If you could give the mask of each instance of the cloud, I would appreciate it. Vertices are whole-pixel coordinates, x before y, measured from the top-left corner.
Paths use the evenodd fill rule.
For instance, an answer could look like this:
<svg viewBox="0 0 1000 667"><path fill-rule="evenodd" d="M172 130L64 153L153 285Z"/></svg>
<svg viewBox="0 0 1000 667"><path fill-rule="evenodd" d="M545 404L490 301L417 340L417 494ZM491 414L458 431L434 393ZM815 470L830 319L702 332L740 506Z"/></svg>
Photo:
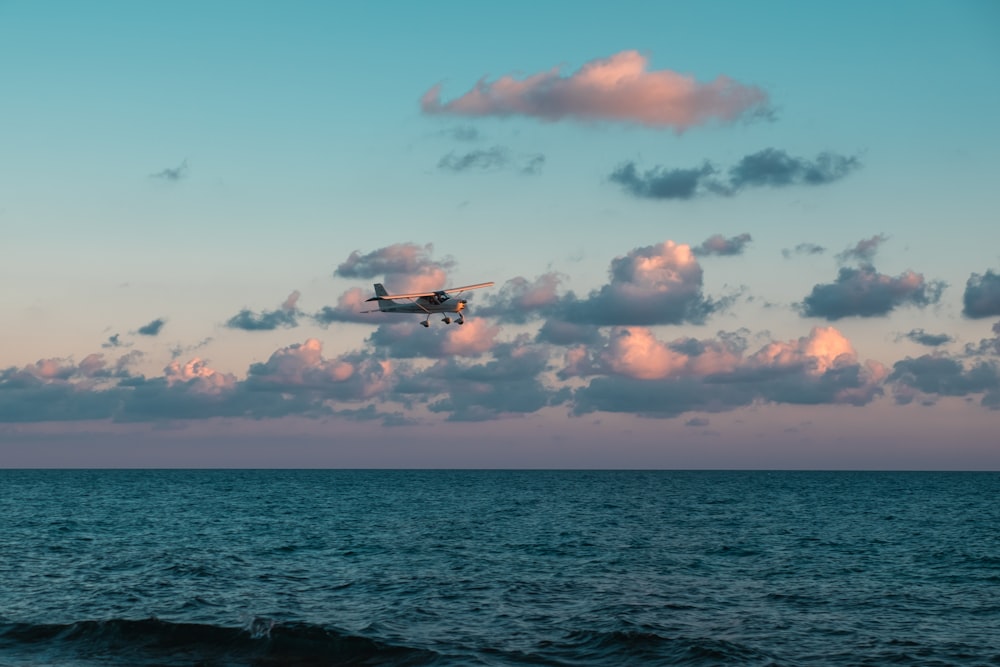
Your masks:
<svg viewBox="0 0 1000 667"><path fill-rule="evenodd" d="M297 307L297 302L301 294L297 290L292 292L277 310L267 311L257 314L247 309L242 310L226 322L225 327L233 329L238 329L246 331L257 331L274 330L280 327L292 328L298 326L297 318L300 312Z"/></svg>
<svg viewBox="0 0 1000 667"><path fill-rule="evenodd" d="M746 187L760 187L764 186L779 187L794 185L824 185L839 180L860 166L860 160L856 157L844 156L829 152L820 153L814 161L789 156L785 151L772 148L768 148L744 157L735 165L729 169L729 187L736 190Z"/></svg>
<svg viewBox="0 0 1000 667"><path fill-rule="evenodd" d="M524 336L513 341L499 344L492 351L492 359L476 363L463 362L453 357L440 360L430 368L415 375L399 390L422 395L442 395L442 397L429 403L428 407L432 412L448 414L447 421L480 421L512 415L533 413L545 407L562 403L569 397L569 390L549 388L541 379L549 364L547 351L542 347L529 344Z"/></svg>
<svg viewBox="0 0 1000 667"><path fill-rule="evenodd" d="M179 181L187 176L189 170L186 158L180 165L174 168L166 168L156 173L150 174L150 178L156 178L171 182L175 182Z"/></svg>
<svg viewBox="0 0 1000 667"><path fill-rule="evenodd" d="M206 346L213 341L213 337L206 337L197 343L186 346L176 345L171 348L170 353L172 359L176 359L184 355L193 352Z"/></svg>
<svg viewBox="0 0 1000 667"><path fill-rule="evenodd" d="M572 323L556 319L548 319L543 324L536 336L537 342L548 343L560 346L565 346L577 344L589 345L597 343L603 339L600 330L590 325Z"/></svg>
<svg viewBox="0 0 1000 667"><path fill-rule="evenodd" d="M769 343L750 356L744 353L742 336L720 336L714 340L680 340L665 344L647 330L638 327L614 331L606 346L597 352L589 365L596 377L574 394L574 411L579 414L595 411L628 412L650 417L669 418L693 411L717 412L761 402L799 404L835 404L866 405L881 393L887 370L877 362L860 363L849 341L833 327L817 327L807 336L793 341Z"/></svg>
<svg viewBox="0 0 1000 667"><path fill-rule="evenodd" d="M149 336L157 336L160 332L166 321L164 318L158 318L139 328L136 332L140 335Z"/></svg>
<svg viewBox="0 0 1000 667"><path fill-rule="evenodd" d="M394 381L392 373L393 365L391 361L360 353L347 354L331 359L324 358L322 352L322 342L312 337L301 344L294 344L274 352L267 362L250 365L246 381L247 390L256 391L266 391L295 396L306 395L325 400L366 400L389 391Z"/></svg>
<svg viewBox="0 0 1000 667"><path fill-rule="evenodd" d="M565 296L553 313L553 318L579 324L610 325L633 325L678 324L684 322L701 323L710 314L727 306L727 301L714 302L702 294L703 273L689 245L667 242L635 249L623 257L616 258L611 262L609 283L594 291L585 299L578 299L571 293Z"/></svg>
<svg viewBox="0 0 1000 667"><path fill-rule="evenodd" d="M786 249L782 249L782 255L787 259L791 258L793 254L796 255L815 255L824 253L827 249L822 246L812 243L800 243L790 250Z"/></svg>
<svg viewBox="0 0 1000 667"><path fill-rule="evenodd" d="M662 167L656 167L640 174L634 162L628 162L619 167L609 176L609 180L623 186L626 191L638 198L661 199L690 199L701 193L713 183L709 178L717 172L710 164L706 163L699 168L687 169L666 169Z"/></svg>
<svg viewBox="0 0 1000 667"><path fill-rule="evenodd" d="M726 239L720 234L716 234L708 238L699 246L693 248L693 253L697 256L707 256L711 255L726 256L742 255L746 245L752 241L752 236L748 233L744 233L737 236Z"/></svg>
<svg viewBox="0 0 1000 667"><path fill-rule="evenodd" d="M1000 355L1000 322L993 324L992 331L995 335L991 338L981 339L977 345L967 344L965 349L965 353L970 356L977 355Z"/></svg>
<svg viewBox="0 0 1000 667"><path fill-rule="evenodd" d="M123 343L120 339L120 334L116 333L108 338L106 342L102 343L101 347L106 349L110 348L127 347L131 346L131 343Z"/></svg>
<svg viewBox="0 0 1000 667"><path fill-rule="evenodd" d="M539 172L545 161L545 156L541 154L533 154L518 158L513 158L507 149L498 146L487 149L479 149L470 151L463 154L457 154L453 151L442 157L437 164L439 169L454 172L462 172L474 170L485 171L496 171L511 166L521 173L528 174L534 174Z"/></svg>
<svg viewBox="0 0 1000 667"><path fill-rule="evenodd" d="M333 275L346 278L381 279L391 293L405 293L436 290L446 286L447 271L455 265L452 259L432 260L433 247L431 243L421 247L412 243L402 243L384 247L362 256L358 251L352 252L346 261L338 266Z"/></svg>
<svg viewBox="0 0 1000 667"><path fill-rule="evenodd" d="M164 377L168 387L180 384L186 385L189 390L199 393L218 395L228 390L232 390L236 385L236 379L234 375L217 371L209 367L207 362L198 358L195 358L183 364L176 361L170 363L164 370Z"/></svg>
<svg viewBox="0 0 1000 667"><path fill-rule="evenodd" d="M880 245L885 242L889 238L882 234L878 234L868 239L864 239L858 242L853 248L849 248L836 255L836 259L842 263L853 261L870 264L874 258Z"/></svg>
<svg viewBox="0 0 1000 667"><path fill-rule="evenodd" d="M474 150L458 156L453 151L440 159L437 165L439 169L457 172L466 171L470 169L485 170L495 170L507 165L510 160L507 150L497 145L489 149Z"/></svg>
<svg viewBox="0 0 1000 667"><path fill-rule="evenodd" d="M897 341L905 338L913 342L930 347L936 347L944 345L955 340L952 336L945 334L933 334L926 332L923 328L918 328L897 337Z"/></svg>
<svg viewBox="0 0 1000 667"><path fill-rule="evenodd" d="M824 185L837 181L861 165L858 158L841 156L833 153L822 153L813 161L792 157L780 150L769 148L745 157L728 170L728 178L717 177L720 171L707 161L697 168L669 168L657 166L641 173L634 162L630 161L619 166L609 176L609 180L622 186L625 191L638 198L687 200L706 195L732 196L747 188L760 187L784 187L800 185Z"/></svg>
<svg viewBox="0 0 1000 667"><path fill-rule="evenodd" d="M492 83L483 78L466 94L447 102L441 102L441 85L432 86L421 98L421 110L427 114L446 114L466 116L525 116L552 122L566 119L587 122L607 121L641 125L652 128L670 128L679 132L713 121L730 122L740 119L770 115L767 94L759 87L745 85L722 75L708 83L699 83L691 77L667 70L649 71L647 57L635 51L623 51L608 58L589 61L571 75L563 76L557 68L520 79L505 75Z"/></svg>
<svg viewBox="0 0 1000 667"><path fill-rule="evenodd" d="M1000 368L995 361L980 361L966 368L961 361L942 355L924 355L917 358L908 358L895 363L888 381L894 385L894 399L901 404L907 404L919 399L926 403L932 402L939 397L963 397L975 394L983 394L981 405L993 409L1000 409Z"/></svg>
<svg viewBox="0 0 1000 667"><path fill-rule="evenodd" d="M441 326L430 329L415 326L416 316L409 318L403 315L404 321L382 324L365 341L378 350L383 350L394 358L427 358L436 359L453 356L472 357L481 355L491 350L496 343L500 329L481 318L468 319L464 325Z"/></svg>
<svg viewBox="0 0 1000 667"><path fill-rule="evenodd" d="M896 308L905 305L924 307L938 302L946 284L939 281L926 282L922 274L909 271L894 277L878 273L870 264L857 268L842 267L835 282L815 286L799 307L801 314L806 317L820 317L831 321L851 316L864 317L885 316Z"/></svg>
<svg viewBox="0 0 1000 667"><path fill-rule="evenodd" d="M456 263L450 258L435 261L432 257L434 247L430 244L422 246L412 243L401 243L383 247L366 254L355 251L335 269L334 276L353 279L365 279L383 283L389 292L397 294L432 291L447 288L447 273ZM325 306L309 317L322 326L337 322L377 323L390 316L372 311L371 304L365 302L373 293L370 288L354 287L343 293L335 306Z"/></svg>
<svg viewBox="0 0 1000 667"><path fill-rule="evenodd" d="M371 304L365 302L373 293L371 289L351 288L342 294L339 298L336 306L325 306L319 311L311 316L313 320L322 326L326 326L335 322L344 322L371 323L376 322L380 319L385 319L386 315L370 308Z"/></svg>
<svg viewBox="0 0 1000 667"><path fill-rule="evenodd" d="M476 306L475 311L478 316L493 317L507 322L523 323L533 317L541 315L558 306L560 299L558 290L565 276L555 271L539 275L533 282L520 276L507 280L499 289L487 296L484 304Z"/></svg>
<svg viewBox="0 0 1000 667"><path fill-rule="evenodd" d="M967 282L963 297L963 316L976 319L1000 315L1000 274L987 270L985 274L972 273Z"/></svg>
<svg viewBox="0 0 1000 667"><path fill-rule="evenodd" d="M480 138L479 131L475 127L468 125L461 125L452 128L446 131L447 135L456 141L465 142L472 142L476 141Z"/></svg>

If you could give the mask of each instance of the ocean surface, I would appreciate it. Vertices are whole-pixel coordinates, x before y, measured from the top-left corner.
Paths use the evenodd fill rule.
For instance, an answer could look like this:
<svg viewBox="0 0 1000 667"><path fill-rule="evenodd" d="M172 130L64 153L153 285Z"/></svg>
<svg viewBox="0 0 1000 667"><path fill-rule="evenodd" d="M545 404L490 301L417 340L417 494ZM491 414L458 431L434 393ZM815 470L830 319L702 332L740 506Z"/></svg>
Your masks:
<svg viewBox="0 0 1000 667"><path fill-rule="evenodd" d="M1000 665L1000 473L562 471L0 471L0 665L161 665Z"/></svg>

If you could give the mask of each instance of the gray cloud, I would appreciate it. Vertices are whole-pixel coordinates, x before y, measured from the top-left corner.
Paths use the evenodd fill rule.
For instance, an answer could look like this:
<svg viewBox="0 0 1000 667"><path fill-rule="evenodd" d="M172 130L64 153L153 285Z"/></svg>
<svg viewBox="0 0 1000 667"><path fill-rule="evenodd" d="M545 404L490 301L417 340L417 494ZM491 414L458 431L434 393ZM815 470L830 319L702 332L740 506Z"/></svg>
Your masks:
<svg viewBox="0 0 1000 667"><path fill-rule="evenodd" d="M164 318L158 318L139 328L136 332L140 335L149 336L157 336L160 332L166 321Z"/></svg>
<svg viewBox="0 0 1000 667"><path fill-rule="evenodd" d="M472 142L477 141L480 137L478 129L473 126L467 125L459 125L445 131L446 134L456 141L465 142Z"/></svg>
<svg viewBox="0 0 1000 667"><path fill-rule="evenodd" d="M736 190L746 187L781 187L793 185L822 185L837 181L859 167L861 163L857 157L848 157L828 152L820 153L815 160L791 157L784 151L772 148L768 148L747 156L729 170L729 187Z"/></svg>
<svg viewBox="0 0 1000 667"><path fill-rule="evenodd" d="M847 317L876 317L886 315L899 306L908 305L924 307L938 302L946 284L939 281L926 282L923 275L910 271L894 277L878 273L870 264L859 268L842 267L834 283L817 285L799 306L802 316L824 318L831 321Z"/></svg>
<svg viewBox="0 0 1000 667"><path fill-rule="evenodd" d="M577 324L554 319L548 319L543 323L536 336L536 340L541 343L547 343L560 346L566 346L578 344L587 345L595 344L603 339L600 330L590 325Z"/></svg>
<svg viewBox="0 0 1000 667"><path fill-rule="evenodd" d="M822 246L811 243L800 243L792 249L782 249L782 255L787 259L791 258L794 255L815 255L824 253L827 249Z"/></svg>
<svg viewBox="0 0 1000 667"><path fill-rule="evenodd" d="M362 278L369 279L389 274L420 274L426 272L428 268L437 269L448 269L454 266L454 261L450 259L436 261L432 259L433 245L418 246L412 243L401 243L384 247L364 255L354 250L348 258L337 267L334 275L346 278Z"/></svg>
<svg viewBox="0 0 1000 667"><path fill-rule="evenodd" d="M716 234L708 238L699 246L693 248L693 253L697 256L707 256L711 255L728 256L741 255L748 244L753 240L749 233L744 233L737 236L726 239L720 234Z"/></svg>
<svg viewBox="0 0 1000 667"><path fill-rule="evenodd" d="M1000 322L996 322L992 327L993 337L980 340L978 344L966 344L965 353L970 356L977 355L1000 355Z"/></svg>
<svg viewBox="0 0 1000 667"><path fill-rule="evenodd" d="M859 158L842 156L832 153L822 153L813 161L792 157L780 150L769 148L743 158L727 172L728 178L717 178L719 171L707 161L699 168L673 169L657 166L640 174L634 162L626 162L610 174L609 180L622 186L627 192L635 197L653 199L687 199L710 194L731 196L747 188L764 187L784 187L800 185L825 185L841 179L861 165Z"/></svg>
<svg viewBox="0 0 1000 667"><path fill-rule="evenodd" d="M691 199L710 186L710 177L717 172L707 161L702 167L691 169L668 169L661 167L655 167L640 174L634 162L626 162L609 175L609 180L622 186L627 192L636 197L654 199Z"/></svg>
<svg viewBox="0 0 1000 667"><path fill-rule="evenodd" d="M506 166L510 160L507 150L498 146L487 149L481 149L470 151L459 156L453 152L447 154L440 159L437 166L441 169L457 172L466 171L471 169L482 170L495 170Z"/></svg>
<svg viewBox="0 0 1000 667"><path fill-rule="evenodd" d="M496 318L502 321L524 323L529 319L543 314L558 305L560 299L558 289L565 276L556 272L550 272L538 276L533 282L519 276L508 280L496 291L486 296L485 303L476 307L477 315Z"/></svg>
<svg viewBox="0 0 1000 667"><path fill-rule="evenodd" d="M547 351L543 348L530 345L523 337L511 343L499 343L492 351L493 359L477 363L463 363L454 358L443 359L428 369L412 377L407 391L444 395L427 406L432 412L447 413L449 421L479 421L511 415L533 413L545 407L562 403L570 397L568 389L550 389L540 379L549 366Z"/></svg>
<svg viewBox="0 0 1000 667"><path fill-rule="evenodd" d="M110 348L127 347L131 344L121 342L120 338L120 334L116 333L108 338L106 342L102 344L101 348Z"/></svg>
<svg viewBox="0 0 1000 667"><path fill-rule="evenodd" d="M1000 316L1000 274L995 273L991 270L987 270L985 274L972 273L967 282L963 297L963 316L975 319L996 316Z"/></svg>
<svg viewBox="0 0 1000 667"><path fill-rule="evenodd" d="M929 403L939 397L963 397L975 394L983 394L981 404L992 409L1000 409L1000 368L994 361L980 361L967 368L958 360L942 355L924 355L917 358L909 358L895 363L887 382L894 384L894 398L898 403L907 404L919 399Z"/></svg>
<svg viewBox="0 0 1000 667"><path fill-rule="evenodd" d="M176 359L186 354L189 354L206 346L213 341L213 337L206 337L197 343L186 346L176 345L171 348L170 353L172 359Z"/></svg>
<svg viewBox="0 0 1000 667"><path fill-rule="evenodd" d="M870 264L874 258L880 245L889 239L885 235L879 234L863 240L859 241L853 248L849 248L836 255L837 260L843 263L854 261Z"/></svg>
<svg viewBox="0 0 1000 667"><path fill-rule="evenodd" d="M507 149L499 146L495 146L488 149L477 149L461 154L451 152L442 157L437 164L439 169L454 172L462 172L475 170L482 171L495 171L510 167L526 174L534 174L540 171L545 161L545 156L541 154L533 154L525 156L513 157Z"/></svg>
<svg viewBox="0 0 1000 667"><path fill-rule="evenodd" d="M932 334L927 332L921 328L916 328L907 333L897 337L897 340L904 338L916 343L930 347L938 347L951 342L955 339L951 336L946 334Z"/></svg>
<svg viewBox="0 0 1000 667"><path fill-rule="evenodd" d="M180 165L174 168L166 168L156 173L150 174L150 178L155 178L171 182L175 182L179 181L187 176L189 170L186 158Z"/></svg>
<svg viewBox="0 0 1000 667"><path fill-rule="evenodd" d="M268 311L264 311L258 314L246 309L241 310L238 314L229 319L224 326L228 328L249 331L260 331L273 330L281 327L292 328L298 326L298 319L299 311L296 305L300 295L299 291L293 291L279 309Z"/></svg>

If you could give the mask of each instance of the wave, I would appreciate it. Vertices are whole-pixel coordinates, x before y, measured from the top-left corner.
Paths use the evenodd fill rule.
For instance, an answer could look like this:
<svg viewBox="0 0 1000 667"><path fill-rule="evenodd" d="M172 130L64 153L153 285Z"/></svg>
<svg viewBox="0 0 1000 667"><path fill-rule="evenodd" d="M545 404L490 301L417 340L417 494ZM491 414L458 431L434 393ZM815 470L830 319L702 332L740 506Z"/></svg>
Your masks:
<svg viewBox="0 0 1000 667"><path fill-rule="evenodd" d="M652 665L776 665L775 658L748 646L719 639L688 637L669 637L647 630L628 629L607 631L570 631L562 640L543 642L537 656L577 665L643 664Z"/></svg>
<svg viewBox="0 0 1000 667"><path fill-rule="evenodd" d="M440 656L431 650L399 646L306 623L282 623L256 618L242 628L193 623L178 623L149 618L140 620L113 619L100 621L88 620L65 624L0 623L0 657L32 657L30 663L74 664L99 663L103 665L157 665L165 667L197 664L224 667L247 665L256 667L340 665L427 665L436 662Z"/></svg>

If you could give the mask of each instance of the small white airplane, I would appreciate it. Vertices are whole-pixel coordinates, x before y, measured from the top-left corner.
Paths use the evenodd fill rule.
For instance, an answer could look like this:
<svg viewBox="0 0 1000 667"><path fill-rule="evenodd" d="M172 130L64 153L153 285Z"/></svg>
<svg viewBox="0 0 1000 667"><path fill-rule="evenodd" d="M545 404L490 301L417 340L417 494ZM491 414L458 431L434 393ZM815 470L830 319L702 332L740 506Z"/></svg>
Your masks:
<svg viewBox="0 0 1000 667"><path fill-rule="evenodd" d="M428 316L420 323L425 327L429 327L429 319L431 314L438 313L446 314L441 321L448 325L453 321L448 313L458 313L457 324L464 324L463 312L467 304L467 300L451 298L466 291L493 286L493 281L484 283L429 292L390 295L382 284L374 284L375 296L366 300L366 302L377 301L381 312L426 314ZM373 310L361 311L364 312L378 312ZM400 302L405 300L410 302Z"/></svg>

